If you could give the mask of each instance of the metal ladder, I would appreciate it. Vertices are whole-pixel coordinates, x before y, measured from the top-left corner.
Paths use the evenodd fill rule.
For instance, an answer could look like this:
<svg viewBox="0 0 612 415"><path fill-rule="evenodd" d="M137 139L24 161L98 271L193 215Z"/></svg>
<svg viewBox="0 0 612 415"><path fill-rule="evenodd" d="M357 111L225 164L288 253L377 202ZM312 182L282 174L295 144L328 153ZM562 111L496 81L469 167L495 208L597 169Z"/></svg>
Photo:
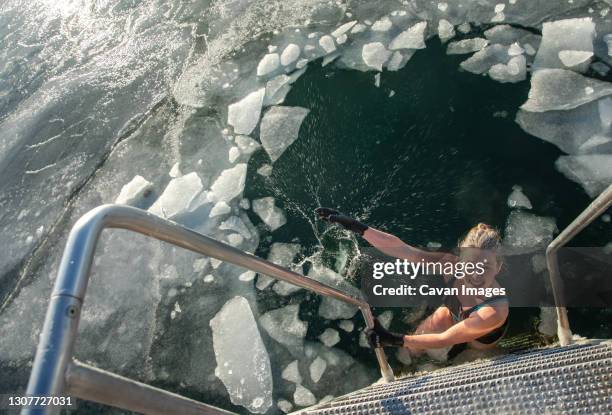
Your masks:
<svg viewBox="0 0 612 415"><path fill-rule="evenodd" d="M140 209L122 205L104 205L90 211L78 220L71 230L63 255L47 311L26 392L27 396L41 397L56 396L71 396L140 413L157 415L175 413L188 415L211 414L230 414L230 412L78 362L72 356L83 304L88 284L95 249L103 229L118 228L140 233L188 250L240 266L252 271L275 278L332 298L357 306L362 313L368 327L373 327L374 319L369 305L364 301L280 266L200 234L171 221L159 217ZM377 348L375 352L383 378L386 382L394 381L394 376L382 348ZM21 415L58 414L60 407L31 407L22 410Z"/></svg>
<svg viewBox="0 0 612 415"><path fill-rule="evenodd" d="M77 221L70 233L51 298L26 393L30 396L53 396L68 395L145 414L230 414L224 410L80 363L73 359L73 349L95 249L101 233L105 228L119 228L134 231L207 256L231 263L359 307L368 327L373 327L373 315L367 303L304 276L205 236L139 209L117 205L104 205L92 210ZM612 205L612 185L610 185L547 247L546 256L558 317L558 336L562 347L572 342L567 311L563 304L563 287L557 260L557 251ZM383 379L389 383L394 377L383 350L379 348L375 350ZM364 413L363 409L372 408L371 400L367 407L362 406L327 409L336 406L331 402L322 413ZM34 408L23 409L22 414L54 414L59 412L59 407ZM392 413L404 413L401 408L412 399L408 393L400 406L393 406ZM609 367L610 357L605 350L603 360ZM609 370L602 374L607 383L610 378ZM398 388L380 387L390 391ZM518 375L526 373L522 367ZM612 408L607 401L604 408ZM495 384L494 378L487 385ZM601 359L594 364L601 365Z"/></svg>

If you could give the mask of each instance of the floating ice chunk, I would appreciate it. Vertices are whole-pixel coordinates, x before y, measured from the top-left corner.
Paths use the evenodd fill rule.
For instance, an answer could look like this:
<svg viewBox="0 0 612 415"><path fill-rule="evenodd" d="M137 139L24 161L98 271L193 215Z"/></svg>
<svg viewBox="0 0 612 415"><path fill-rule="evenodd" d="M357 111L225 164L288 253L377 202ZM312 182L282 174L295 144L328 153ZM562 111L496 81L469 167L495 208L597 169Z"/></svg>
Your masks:
<svg viewBox="0 0 612 415"><path fill-rule="evenodd" d="M348 36L345 34L341 35L337 38L337 43L340 45L344 44L348 40Z"/></svg>
<svg viewBox="0 0 612 415"><path fill-rule="evenodd" d="M237 135L235 138L235 142L239 149L242 154L249 155L251 154L261 147L259 143L250 137L242 135Z"/></svg>
<svg viewBox="0 0 612 415"><path fill-rule="evenodd" d="M265 197L263 198L253 200L252 205L253 210L269 228L273 231L284 225L286 222L286 217L282 209L275 206L275 201L273 197Z"/></svg>
<svg viewBox="0 0 612 415"><path fill-rule="evenodd" d="M585 77L572 71L560 69L543 69L535 72L531 78L531 88L529 94L529 99L520 108L524 110L534 112L541 112L555 110L565 110L572 109L590 102L602 97L612 94L612 84L590 78ZM587 93L587 86L593 90L592 94Z"/></svg>
<svg viewBox="0 0 612 415"><path fill-rule="evenodd" d="M293 407L292 403L288 401L283 399L279 399L277 403L277 407L284 413L288 413L292 411Z"/></svg>
<svg viewBox="0 0 612 415"><path fill-rule="evenodd" d="M565 68L560 58L559 52L564 51L574 51L593 52L593 41L596 34L595 29L595 25L590 17L585 18L580 18L568 19L544 23L542 33L542 41L534 61L534 70L545 68ZM588 61L582 64L573 66L573 69L579 72L585 72L588 68Z"/></svg>
<svg viewBox="0 0 612 415"><path fill-rule="evenodd" d="M268 177L271 175L272 171L272 165L268 164L264 164L259 168L257 169L257 173L261 175L261 176Z"/></svg>
<svg viewBox="0 0 612 415"><path fill-rule="evenodd" d="M268 276L263 275L259 274L258 277L256 284L256 288L259 290L264 290L274 283L275 283L275 279Z"/></svg>
<svg viewBox="0 0 612 415"><path fill-rule="evenodd" d="M331 33L332 36L336 38L336 39L345 34L354 27L357 22L356 20L352 20L354 21L347 22L340 26Z"/></svg>
<svg viewBox="0 0 612 415"><path fill-rule="evenodd" d="M310 365L309 368L310 377L314 383L318 383L325 371L327 367L327 362L322 358L317 356Z"/></svg>
<svg viewBox="0 0 612 415"><path fill-rule="evenodd" d="M502 12L498 12L500 13L496 13L491 20L491 22L501 22L505 21L505 14Z"/></svg>
<svg viewBox="0 0 612 415"><path fill-rule="evenodd" d="M293 284L283 281L278 281L273 287L273 291L277 293L278 295L283 296L287 296L299 291L303 289L302 288Z"/></svg>
<svg viewBox="0 0 612 415"><path fill-rule="evenodd" d="M236 134L249 135L255 128L259 120L263 103L263 99L265 95L265 88L261 88L249 94L241 100L228 106L228 124L234 127L234 131Z"/></svg>
<svg viewBox="0 0 612 415"><path fill-rule="evenodd" d="M301 60L300 58L296 64L296 68L300 69L304 68L308 64L308 60L303 58Z"/></svg>
<svg viewBox="0 0 612 415"><path fill-rule="evenodd" d="M589 64L593 56L593 52L587 51L564 50L557 53L564 67L570 69L574 68L580 65Z"/></svg>
<svg viewBox="0 0 612 415"><path fill-rule="evenodd" d="M193 172L181 177L171 180L162 194L149 209L149 212L162 217L169 218L173 218L190 210L190 205L202 191L203 187L202 183L197 173Z"/></svg>
<svg viewBox="0 0 612 415"><path fill-rule="evenodd" d="M361 291L347 281L340 275L329 269L319 265L315 265L309 270L308 277L312 278L324 284L340 290L357 298L362 298ZM319 315L324 318L331 320L344 319L351 319L358 311L357 307L329 297L323 297L319 306Z"/></svg>
<svg viewBox="0 0 612 415"><path fill-rule="evenodd" d="M427 248L435 250L440 249L442 246L442 244L438 242L431 241L426 244L426 246Z"/></svg>
<svg viewBox="0 0 612 415"><path fill-rule="evenodd" d="M307 389L301 385L297 384L293 397L294 397L294 402L297 406L301 406L305 407L314 405L317 402L315 396Z"/></svg>
<svg viewBox="0 0 612 415"><path fill-rule="evenodd" d="M526 51L516 42L512 44L511 44L508 50L508 54L511 56L517 56L522 54Z"/></svg>
<svg viewBox="0 0 612 415"><path fill-rule="evenodd" d="M555 163L558 170L570 179L582 185L588 195L593 198L597 196L612 183L612 154L588 154L590 155L568 156L561 156Z"/></svg>
<svg viewBox="0 0 612 415"><path fill-rule="evenodd" d="M538 325L538 332L544 335L551 337L557 335L557 312L555 307L540 307L540 321Z"/></svg>
<svg viewBox="0 0 612 415"><path fill-rule="evenodd" d="M322 49L328 54L333 52L336 50L336 46L332 37L328 35L323 35L319 40L319 44Z"/></svg>
<svg viewBox="0 0 612 415"><path fill-rule="evenodd" d="M513 210L508 217L506 224L504 242L505 245L517 248L542 248L547 246L552 240L554 234L557 230L555 219L550 217L540 217L530 213L520 210Z"/></svg>
<svg viewBox="0 0 612 415"><path fill-rule="evenodd" d="M286 46L282 53L280 58L280 62L283 66L287 66L295 62L299 58L301 50L299 46L293 43Z"/></svg>
<svg viewBox="0 0 612 415"><path fill-rule="evenodd" d="M276 105L282 103L290 89L291 88L289 84L291 78L285 74L281 74L270 80L266 84L266 91L263 104L265 106Z"/></svg>
<svg viewBox="0 0 612 415"><path fill-rule="evenodd" d="M303 379L299 371L298 359L288 364L282 371L281 376L284 380L298 384L301 384Z"/></svg>
<svg viewBox="0 0 612 415"><path fill-rule="evenodd" d="M390 50L407 49L422 49L426 47L424 40L424 33L427 27L427 22L423 21L416 24L404 31L398 35L390 42L389 47Z"/></svg>
<svg viewBox="0 0 612 415"><path fill-rule="evenodd" d="M353 321L349 320L342 320L338 323L338 327L346 332L352 332L354 329L354 325Z"/></svg>
<svg viewBox="0 0 612 415"><path fill-rule="evenodd" d="M437 7L439 11L444 12L448 9L448 3L444 2L441 2L437 4Z"/></svg>
<svg viewBox="0 0 612 415"><path fill-rule="evenodd" d="M469 22L465 22L457 26L457 30L461 33L465 34L469 33L472 29L470 24Z"/></svg>
<svg viewBox="0 0 612 415"><path fill-rule="evenodd" d="M181 176L182 174L180 170L180 163L176 162L172 167L169 173L169 176L172 178L177 178Z"/></svg>
<svg viewBox="0 0 612 415"><path fill-rule="evenodd" d="M507 200L507 205L511 208L519 208L532 209L532 205L530 201L527 197L522 191L521 186L516 185L512 187L513 190L509 196Z"/></svg>
<svg viewBox="0 0 612 415"><path fill-rule="evenodd" d="M255 278L256 275L254 271L248 270L239 275L239 280L242 281L246 282L251 281Z"/></svg>
<svg viewBox="0 0 612 415"><path fill-rule="evenodd" d="M219 225L219 230L230 230L240 234L246 239L250 239L252 236L250 231L246 225L240 217L236 216L231 216Z"/></svg>
<svg viewBox="0 0 612 415"><path fill-rule="evenodd" d="M384 16L384 17L376 21L371 27L371 31L385 32L391 29L392 25L392 23L389 17L388 16Z"/></svg>
<svg viewBox="0 0 612 415"><path fill-rule="evenodd" d="M507 52L510 47L496 44L486 46L484 49L477 52L469 58L460 64L461 68L472 73L481 74L488 72L491 68L493 66L497 64L505 64L511 59Z"/></svg>
<svg viewBox="0 0 612 415"><path fill-rule="evenodd" d="M500 13L504 11L505 9L505 4L501 3L499 3L495 5L494 12L496 13Z"/></svg>
<svg viewBox="0 0 612 415"><path fill-rule="evenodd" d="M246 177L247 167L246 163L240 163L233 167L222 172L212 185L210 189L211 193L209 197L211 200L216 202L223 201L227 203L242 193L244 186Z"/></svg>
<svg viewBox="0 0 612 415"><path fill-rule="evenodd" d="M378 42L371 42L363 45L362 52L362 58L364 62L367 66L379 71L382 71L382 67L389 58L391 54L385 47L382 43Z"/></svg>
<svg viewBox="0 0 612 415"><path fill-rule="evenodd" d="M231 210L230 206L225 202L224 201L220 201L215 204L211 210L209 214L209 217L214 217L224 215L230 212Z"/></svg>
<svg viewBox="0 0 612 415"><path fill-rule="evenodd" d="M234 297L226 303L210 322L213 338L213 345L217 366L216 374L223 383L229 394L232 404L241 405L251 412L258 413L265 413L272 405L272 396L273 388L270 361L252 312L246 299L242 297ZM249 347L249 353L244 353L244 347L247 343Z"/></svg>
<svg viewBox="0 0 612 415"><path fill-rule="evenodd" d="M261 143L273 162L277 160L290 145L297 139L300 127L309 110L301 107L276 106L271 108L265 113L261 123L260 134Z"/></svg>
<svg viewBox="0 0 612 415"><path fill-rule="evenodd" d="M250 203L248 199L247 198L243 198L239 203L240 208L245 209L243 210L248 210L250 207Z"/></svg>
<svg viewBox="0 0 612 415"><path fill-rule="evenodd" d="M493 65L489 71L489 76L493 79L500 82L519 82L526 79L526 60L524 56L521 55L512 57L507 64L499 64Z"/></svg>
<svg viewBox="0 0 612 415"><path fill-rule="evenodd" d="M380 86L381 77L380 73L376 73L374 77L374 81L375 87L379 88Z"/></svg>
<svg viewBox="0 0 612 415"><path fill-rule="evenodd" d="M402 51L394 51L386 66L389 71L396 71L404 67L406 64L414 54L417 50L406 50Z"/></svg>
<svg viewBox="0 0 612 415"><path fill-rule="evenodd" d="M141 176L137 174L131 181L122 187L120 192L118 196L115 201L116 204L132 205L136 203L140 200L145 197L150 193L153 188L152 183L148 181Z"/></svg>
<svg viewBox="0 0 612 415"><path fill-rule="evenodd" d="M260 319L261 325L272 338L279 343L292 349L302 350L303 346L303 341L308 329L308 323L300 320L298 316L299 308L299 304L295 304L286 306L282 308L270 311L264 314ZM246 341L244 344L248 344Z"/></svg>
<svg viewBox="0 0 612 415"><path fill-rule="evenodd" d="M320 340L324 345L328 347L332 347L340 341L340 337L338 331L335 330L331 328L327 328L319 337Z"/></svg>
<svg viewBox="0 0 612 415"><path fill-rule="evenodd" d="M451 55L458 54L464 54L469 53L476 52L481 50L488 45L489 41L483 38L471 38L449 43L447 50L447 54Z"/></svg>
<svg viewBox="0 0 612 415"><path fill-rule="evenodd" d="M367 26L363 24L359 23L358 23L351 29L351 33L354 34L360 33L366 30Z"/></svg>
<svg viewBox="0 0 612 415"><path fill-rule="evenodd" d="M284 243L276 242L271 245L267 260L284 267L289 267L293 262L295 258L301 250L301 246L299 244L289 243Z"/></svg>
<svg viewBox="0 0 612 415"><path fill-rule="evenodd" d="M455 30L453 25L448 20L444 19L440 19L439 23L438 24L438 35L440 39L443 43L452 38L455 36Z"/></svg>
<svg viewBox="0 0 612 415"><path fill-rule="evenodd" d="M279 68L280 64L280 59L278 53L271 53L267 54L262 58L257 67L257 76L265 76L275 71Z"/></svg>
<svg viewBox="0 0 612 415"><path fill-rule="evenodd" d="M195 260L193 264L193 271L196 273L202 272L210 262L210 258L200 258L196 260Z"/></svg>
<svg viewBox="0 0 612 415"><path fill-rule="evenodd" d="M207 274L203 279L204 282L206 283L210 283L214 282L214 275L210 274Z"/></svg>
<svg viewBox="0 0 612 415"><path fill-rule="evenodd" d="M579 148L579 152L584 154L591 153L596 153L605 146L611 147L607 145L612 143L612 138L607 136L601 135L594 135L583 143Z"/></svg>
<svg viewBox="0 0 612 415"><path fill-rule="evenodd" d="M390 326L393 318L393 312L389 310L386 311L377 316L377 318L380 323L384 328L389 329Z"/></svg>
<svg viewBox="0 0 612 415"><path fill-rule="evenodd" d="M228 154L228 159L230 163L234 163L238 158L240 155L240 151L237 146L233 146L229 149Z"/></svg>

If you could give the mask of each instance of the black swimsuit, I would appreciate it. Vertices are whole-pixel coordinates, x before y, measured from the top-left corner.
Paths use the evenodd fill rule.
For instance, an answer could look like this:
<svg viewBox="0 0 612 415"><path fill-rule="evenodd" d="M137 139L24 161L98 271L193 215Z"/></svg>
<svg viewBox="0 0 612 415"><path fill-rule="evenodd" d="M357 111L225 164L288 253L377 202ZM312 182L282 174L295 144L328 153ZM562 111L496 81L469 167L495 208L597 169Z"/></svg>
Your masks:
<svg viewBox="0 0 612 415"><path fill-rule="evenodd" d="M446 306L450 312L455 322L459 322L466 319L474 312L484 306L489 305L495 302L504 301L508 302L508 297L505 295L491 297L465 311L458 298L454 295L444 297L444 306ZM491 344L502 338L505 334L508 327L508 316L503 324L503 325L480 337L474 340L484 344ZM452 277L449 286L450 289L454 284L454 280Z"/></svg>

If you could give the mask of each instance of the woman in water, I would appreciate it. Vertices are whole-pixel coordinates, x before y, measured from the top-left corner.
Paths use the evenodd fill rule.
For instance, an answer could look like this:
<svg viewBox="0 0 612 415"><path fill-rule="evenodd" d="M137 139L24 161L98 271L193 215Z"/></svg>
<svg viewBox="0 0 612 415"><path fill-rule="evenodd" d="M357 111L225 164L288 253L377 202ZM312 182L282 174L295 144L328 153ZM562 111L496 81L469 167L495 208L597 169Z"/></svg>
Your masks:
<svg viewBox="0 0 612 415"><path fill-rule="evenodd" d="M374 328L367 331L368 340L373 347L391 346L408 348L413 355L417 355L428 349L444 348L455 345L467 345L480 349L491 348L502 338L507 327L509 308L507 296L489 297L459 294L445 297L443 305L420 324L414 335L399 334L388 331L376 320ZM405 243L395 236L370 227L333 209L320 207L314 210L320 218L331 223L336 223L361 236L373 246L386 255L414 262L424 261L428 262L455 263L460 261L484 264L484 272L479 275L475 272L459 279L451 275L444 276L448 288L459 288L458 292L462 294L461 286L477 288L501 288L496 279L502 265L498 257L501 240L499 233L491 227L481 223L472 228L459 243L461 257L452 254L423 251Z"/></svg>

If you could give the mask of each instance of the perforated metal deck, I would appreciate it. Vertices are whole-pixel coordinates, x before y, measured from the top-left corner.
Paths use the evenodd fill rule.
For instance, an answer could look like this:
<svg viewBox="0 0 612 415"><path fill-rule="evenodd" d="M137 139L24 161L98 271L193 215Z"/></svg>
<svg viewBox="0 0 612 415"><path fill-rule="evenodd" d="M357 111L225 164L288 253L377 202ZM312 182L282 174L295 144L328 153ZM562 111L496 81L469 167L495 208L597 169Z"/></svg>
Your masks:
<svg viewBox="0 0 612 415"><path fill-rule="evenodd" d="M312 415L350 414L354 415L377 414L593 414L612 414L612 341L593 341L587 344L534 350L438 370L424 375L408 377L389 384L376 384L326 403L295 412L295 414Z"/></svg>

